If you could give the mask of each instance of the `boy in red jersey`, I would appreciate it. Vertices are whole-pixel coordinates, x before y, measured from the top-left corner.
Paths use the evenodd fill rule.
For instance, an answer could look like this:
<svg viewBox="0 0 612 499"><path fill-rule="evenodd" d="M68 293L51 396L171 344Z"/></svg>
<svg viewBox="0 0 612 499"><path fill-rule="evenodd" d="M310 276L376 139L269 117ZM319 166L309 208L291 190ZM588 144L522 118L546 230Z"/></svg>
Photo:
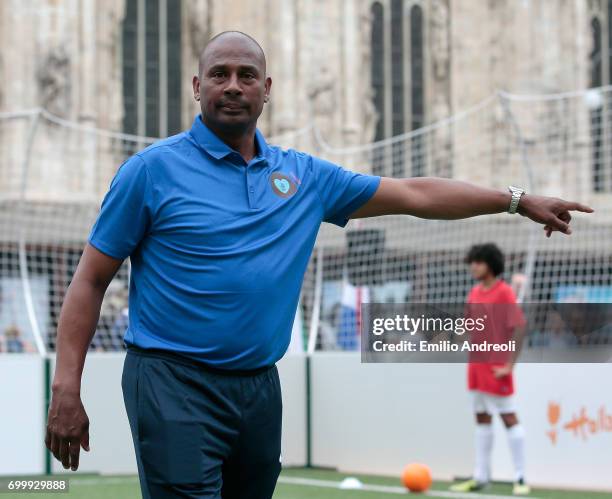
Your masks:
<svg viewBox="0 0 612 499"><path fill-rule="evenodd" d="M474 410L476 417L476 455L473 479L453 485L450 489L457 492L468 492L482 489L490 480L490 460L493 441L492 415L498 412L506 428L509 444L515 469L515 480L513 491L515 495L528 495L531 488L525 483L524 470L524 430L520 424L514 408L514 382L512 372L525 330L525 318L517 305L513 288L500 277L504 270L504 255L494 243L473 246L469 251L465 262L470 264L471 275L480 283L472 288L467 299L468 308L478 303L487 308L492 327L485 328L486 341L500 344L515 338L517 349L501 362L474 362L473 355L468 366L468 388L472 395Z"/></svg>

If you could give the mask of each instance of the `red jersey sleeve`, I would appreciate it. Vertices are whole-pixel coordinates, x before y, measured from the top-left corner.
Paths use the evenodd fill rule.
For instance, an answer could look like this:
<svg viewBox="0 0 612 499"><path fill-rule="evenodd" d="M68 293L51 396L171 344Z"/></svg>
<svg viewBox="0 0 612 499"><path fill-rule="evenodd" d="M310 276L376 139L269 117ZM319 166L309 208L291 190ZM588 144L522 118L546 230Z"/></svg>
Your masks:
<svg viewBox="0 0 612 499"><path fill-rule="evenodd" d="M505 302L508 303L507 318L507 326L513 330L518 327L522 327L526 325L526 319L522 310L520 306L517 302L514 292L510 286L507 286L505 294Z"/></svg>

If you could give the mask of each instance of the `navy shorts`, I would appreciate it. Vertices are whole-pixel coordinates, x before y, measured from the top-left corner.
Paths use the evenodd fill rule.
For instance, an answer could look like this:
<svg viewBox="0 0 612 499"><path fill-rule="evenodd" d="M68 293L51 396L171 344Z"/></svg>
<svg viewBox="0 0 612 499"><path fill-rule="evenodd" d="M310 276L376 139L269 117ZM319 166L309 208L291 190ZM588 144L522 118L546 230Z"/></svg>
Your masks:
<svg viewBox="0 0 612 499"><path fill-rule="evenodd" d="M220 499L268 499L272 496L280 470L282 401L280 383L276 366L247 372L223 371L206 367L196 361L162 350L145 350L129 347L124 363L122 378L123 395L133 439L143 499L201 498Z"/></svg>

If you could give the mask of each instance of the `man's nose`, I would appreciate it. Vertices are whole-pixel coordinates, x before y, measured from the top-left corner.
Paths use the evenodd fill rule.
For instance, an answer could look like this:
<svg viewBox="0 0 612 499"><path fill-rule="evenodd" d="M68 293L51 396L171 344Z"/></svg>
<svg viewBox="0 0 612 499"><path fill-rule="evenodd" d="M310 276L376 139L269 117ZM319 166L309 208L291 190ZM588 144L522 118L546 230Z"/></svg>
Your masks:
<svg viewBox="0 0 612 499"><path fill-rule="evenodd" d="M242 93L241 86L240 88L238 76L236 74L232 74L228 80L226 88L224 89L224 93L233 95L240 94Z"/></svg>

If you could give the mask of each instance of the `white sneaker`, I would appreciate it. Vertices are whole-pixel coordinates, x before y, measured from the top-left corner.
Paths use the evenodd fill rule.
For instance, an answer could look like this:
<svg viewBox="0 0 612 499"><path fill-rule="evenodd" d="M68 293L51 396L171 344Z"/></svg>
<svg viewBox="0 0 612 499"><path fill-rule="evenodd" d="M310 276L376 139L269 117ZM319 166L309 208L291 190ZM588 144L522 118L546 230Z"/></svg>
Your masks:
<svg viewBox="0 0 612 499"><path fill-rule="evenodd" d="M531 491L530 486L526 484L521 480L521 481L514 483L513 490L513 495L518 495L522 496L529 495Z"/></svg>

